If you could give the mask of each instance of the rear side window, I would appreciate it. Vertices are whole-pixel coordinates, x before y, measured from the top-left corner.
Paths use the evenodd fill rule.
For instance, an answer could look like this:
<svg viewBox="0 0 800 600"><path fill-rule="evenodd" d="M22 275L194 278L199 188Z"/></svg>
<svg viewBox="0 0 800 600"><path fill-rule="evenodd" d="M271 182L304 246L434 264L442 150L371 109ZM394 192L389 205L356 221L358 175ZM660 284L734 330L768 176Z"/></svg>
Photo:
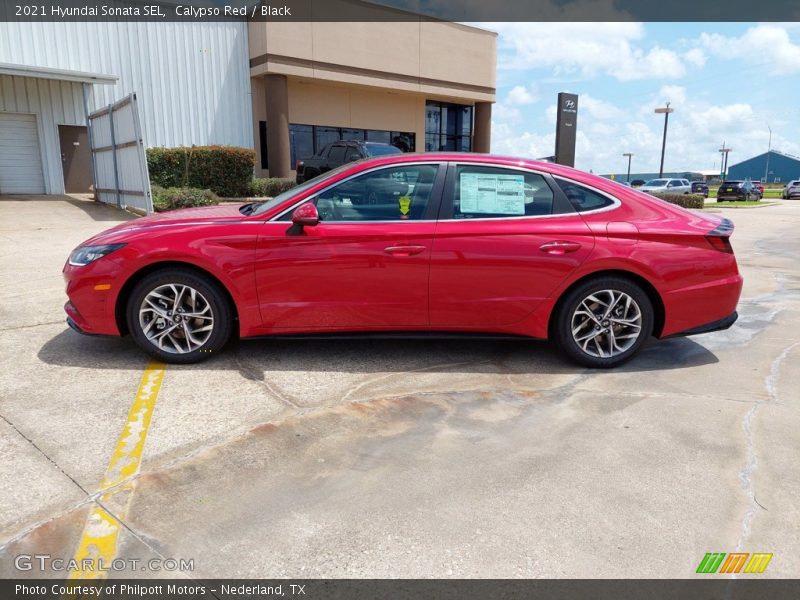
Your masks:
<svg viewBox="0 0 800 600"><path fill-rule="evenodd" d="M462 165L457 167L453 211L453 219L488 218L500 218L549 215L553 213L553 193L544 178L538 174L500 168L471 165Z"/></svg>
<svg viewBox="0 0 800 600"><path fill-rule="evenodd" d="M329 160L337 162L344 162L346 147L339 145L334 145L331 149L328 156Z"/></svg>
<svg viewBox="0 0 800 600"><path fill-rule="evenodd" d="M574 208L578 212L585 212L600 209L614 204L612 199L589 188L560 178L554 178Z"/></svg>

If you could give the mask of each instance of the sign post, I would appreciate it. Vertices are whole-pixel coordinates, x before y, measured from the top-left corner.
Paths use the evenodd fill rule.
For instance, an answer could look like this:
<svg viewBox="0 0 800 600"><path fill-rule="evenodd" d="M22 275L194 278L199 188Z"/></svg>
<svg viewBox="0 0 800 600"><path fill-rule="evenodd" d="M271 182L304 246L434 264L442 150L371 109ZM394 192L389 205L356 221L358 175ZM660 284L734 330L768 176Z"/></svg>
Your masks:
<svg viewBox="0 0 800 600"><path fill-rule="evenodd" d="M555 162L558 164L574 167L577 123L578 95L574 94L562 92L558 94L558 105L556 135L555 150Z"/></svg>

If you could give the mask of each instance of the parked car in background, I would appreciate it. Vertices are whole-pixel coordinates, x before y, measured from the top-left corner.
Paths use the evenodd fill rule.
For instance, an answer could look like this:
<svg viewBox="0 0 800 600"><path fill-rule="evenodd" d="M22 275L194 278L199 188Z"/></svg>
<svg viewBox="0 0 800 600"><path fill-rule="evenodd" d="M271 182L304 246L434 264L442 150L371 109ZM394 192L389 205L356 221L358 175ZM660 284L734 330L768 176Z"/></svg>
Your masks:
<svg viewBox="0 0 800 600"><path fill-rule="evenodd" d="M634 179L631 183L632 188L633 187L637 187L637 188L642 186L646 183L645 180L639 179Z"/></svg>
<svg viewBox="0 0 800 600"><path fill-rule="evenodd" d="M704 198L708 198L709 194L709 188L706 182L700 181L691 182L691 194L703 194Z"/></svg>
<svg viewBox="0 0 800 600"><path fill-rule="evenodd" d="M761 195L758 190L751 181L745 181L732 180L728 181L723 181L717 192L717 201L731 200L738 201L752 201L761 199Z"/></svg>
<svg viewBox="0 0 800 600"><path fill-rule="evenodd" d="M693 212L576 169L531 160L452 152L384 156L344 165L264 202L177 210L128 221L88 239L71 253L63 270L69 300L65 306L70 327L85 334L130 335L144 351L166 362L191 363L217 356L231 337L355 333L376 335L419 334L507 335L551 340L571 359L586 367L607 368L627 362L653 336L659 338L723 330L733 325L743 281L730 243L733 223L716 215Z"/></svg>
<svg viewBox="0 0 800 600"><path fill-rule="evenodd" d="M346 163L377 156L395 154L401 154L402 150L392 145L378 142L346 141L341 141L325 145L318 154L312 157L298 161L296 167L296 182L300 184Z"/></svg>
<svg viewBox="0 0 800 600"><path fill-rule="evenodd" d="M789 199L793 197L800 197L800 180L795 180L788 182L782 193L782 198Z"/></svg>
<svg viewBox="0 0 800 600"><path fill-rule="evenodd" d="M691 191L691 185L687 179L672 179L664 178L662 179L654 179L646 182L640 189L640 191L649 192L661 192L681 194L689 194Z"/></svg>
<svg viewBox="0 0 800 600"><path fill-rule="evenodd" d="M762 182L758 180L752 180L751 184L752 183L754 187L758 190L762 198L763 198L764 192L764 186Z"/></svg>

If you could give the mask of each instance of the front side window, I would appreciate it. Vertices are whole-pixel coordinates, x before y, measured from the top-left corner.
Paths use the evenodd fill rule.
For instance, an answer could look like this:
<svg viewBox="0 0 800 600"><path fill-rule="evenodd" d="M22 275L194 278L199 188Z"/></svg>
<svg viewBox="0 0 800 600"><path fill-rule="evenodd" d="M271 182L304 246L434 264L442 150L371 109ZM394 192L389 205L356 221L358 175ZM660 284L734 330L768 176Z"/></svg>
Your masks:
<svg viewBox="0 0 800 600"><path fill-rule="evenodd" d="M432 196L433 187L438 169L438 165L424 164L391 167L369 172L338 184L322 192L312 200L316 204L321 220L325 222L399 221L424 219ZM291 219L291 211L279 219L287 221Z"/></svg>
<svg viewBox="0 0 800 600"><path fill-rule="evenodd" d="M584 186L559 178L555 178L556 182L562 190L569 201L577 212L585 212L604 208L615 204L611 198Z"/></svg>
<svg viewBox="0 0 800 600"><path fill-rule="evenodd" d="M346 147L341 145L332 146L328 155L328 159L333 162L340 163L344 162Z"/></svg>
<svg viewBox="0 0 800 600"><path fill-rule="evenodd" d="M453 219L490 218L502 218L526 216L539 216L553 214L554 196L548 184L541 175L521 171L492 167L468 165L457 166L453 204Z"/></svg>

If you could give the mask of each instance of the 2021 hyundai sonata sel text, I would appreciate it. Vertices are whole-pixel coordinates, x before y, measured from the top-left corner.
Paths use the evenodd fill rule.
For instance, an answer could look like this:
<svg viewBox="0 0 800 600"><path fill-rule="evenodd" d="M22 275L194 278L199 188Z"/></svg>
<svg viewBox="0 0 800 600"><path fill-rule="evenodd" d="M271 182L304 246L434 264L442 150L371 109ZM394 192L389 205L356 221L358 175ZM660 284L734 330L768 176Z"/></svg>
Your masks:
<svg viewBox="0 0 800 600"><path fill-rule="evenodd" d="M485 155L445 153L392 155L350 163L265 202L186 209L137 219L100 233L74 250L64 268L69 300L65 306L70 327L87 334L130 335L145 352L166 362L185 363L200 361L221 350L233 335L241 337L355 332L378 334L499 334L552 340L565 354L586 367L612 367L630 359L651 335L659 338L725 329L735 321L742 281L729 240L733 227L729 220L684 209L606 179L555 164Z"/></svg>

